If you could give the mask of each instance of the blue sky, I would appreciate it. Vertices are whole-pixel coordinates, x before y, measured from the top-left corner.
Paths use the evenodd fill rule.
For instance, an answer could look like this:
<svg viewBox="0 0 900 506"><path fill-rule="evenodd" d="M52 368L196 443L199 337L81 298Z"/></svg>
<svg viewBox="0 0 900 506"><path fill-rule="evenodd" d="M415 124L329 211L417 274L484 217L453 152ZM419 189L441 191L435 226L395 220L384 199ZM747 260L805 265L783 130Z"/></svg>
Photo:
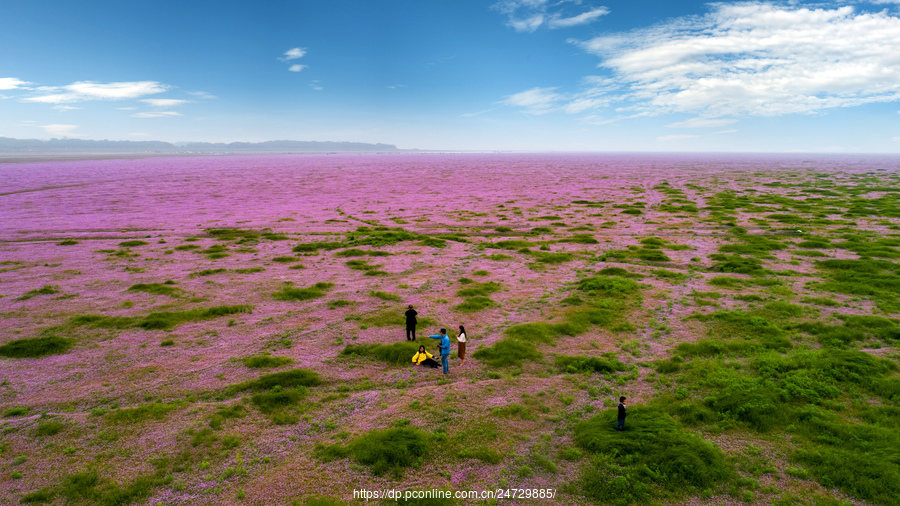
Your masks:
<svg viewBox="0 0 900 506"><path fill-rule="evenodd" d="M382 142L405 148L444 150L630 151L900 152L900 0L857 2L703 2L564 0L359 0L238 2L193 0L189 2L54 1L33 0L0 5L0 137L231 142L281 139Z"/></svg>

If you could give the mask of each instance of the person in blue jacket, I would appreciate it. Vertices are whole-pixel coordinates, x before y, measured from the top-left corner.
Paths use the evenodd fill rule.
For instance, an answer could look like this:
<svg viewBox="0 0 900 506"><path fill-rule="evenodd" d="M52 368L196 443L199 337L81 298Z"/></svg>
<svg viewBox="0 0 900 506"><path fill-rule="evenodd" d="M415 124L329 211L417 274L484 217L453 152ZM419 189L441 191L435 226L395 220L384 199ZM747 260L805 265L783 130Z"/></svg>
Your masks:
<svg viewBox="0 0 900 506"><path fill-rule="evenodd" d="M433 339L440 339L440 347L441 361L443 369L443 374L448 374L449 370L449 365L448 361L450 352L450 341L445 328L440 328L440 335L430 335L429 337Z"/></svg>

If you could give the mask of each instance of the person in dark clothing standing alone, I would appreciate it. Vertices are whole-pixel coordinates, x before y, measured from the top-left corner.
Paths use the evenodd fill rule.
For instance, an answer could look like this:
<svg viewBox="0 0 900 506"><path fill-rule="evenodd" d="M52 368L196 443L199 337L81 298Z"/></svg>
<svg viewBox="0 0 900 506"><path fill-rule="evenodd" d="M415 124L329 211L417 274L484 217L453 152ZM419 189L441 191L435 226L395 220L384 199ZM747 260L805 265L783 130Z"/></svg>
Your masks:
<svg viewBox="0 0 900 506"><path fill-rule="evenodd" d="M413 305L409 305L408 309L405 313L406 319L406 338L409 342L410 340L415 341L415 330L417 323L417 317L416 319L417 312L413 309Z"/></svg>
<svg viewBox="0 0 900 506"><path fill-rule="evenodd" d="M624 429L624 424L626 416L626 406L625 402L627 397L622 396L619 398L620 404L619 402L618 408L617 425L616 430L620 431Z"/></svg>

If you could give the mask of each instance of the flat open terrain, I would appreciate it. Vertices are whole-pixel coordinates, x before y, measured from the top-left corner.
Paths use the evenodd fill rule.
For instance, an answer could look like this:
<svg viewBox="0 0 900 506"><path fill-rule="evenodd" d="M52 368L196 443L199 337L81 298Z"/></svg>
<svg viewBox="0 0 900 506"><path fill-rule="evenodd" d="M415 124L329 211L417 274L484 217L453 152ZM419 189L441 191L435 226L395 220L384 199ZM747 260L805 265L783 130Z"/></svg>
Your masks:
<svg viewBox="0 0 900 506"><path fill-rule="evenodd" d="M443 155L406 154L161 158L2 164L0 173L0 504L361 504L353 490L434 490L553 494L553 498L515 498L508 504L900 504L900 262L900 161L896 158L574 155ZM453 336L449 375L410 363L419 343L435 354L438 341L426 338L443 327ZM406 343L403 314L409 303L419 311L418 341ZM626 431L614 431L618 396L628 396ZM468 331L467 360L460 365L455 336L461 323ZM491 504L481 499L422 500L411 504Z"/></svg>

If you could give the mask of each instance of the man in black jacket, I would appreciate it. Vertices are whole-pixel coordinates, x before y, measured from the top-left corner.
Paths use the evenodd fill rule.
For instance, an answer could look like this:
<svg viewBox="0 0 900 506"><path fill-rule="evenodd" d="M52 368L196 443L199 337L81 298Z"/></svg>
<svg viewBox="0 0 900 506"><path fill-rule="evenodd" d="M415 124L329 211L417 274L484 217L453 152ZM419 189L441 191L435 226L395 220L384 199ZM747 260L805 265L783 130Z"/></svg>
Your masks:
<svg viewBox="0 0 900 506"><path fill-rule="evenodd" d="M621 396L619 400L620 400L620 404L618 406L618 410L617 425L616 430L620 431L624 429L624 424L626 416L626 406L625 402L627 397Z"/></svg>
<svg viewBox="0 0 900 506"><path fill-rule="evenodd" d="M406 319L406 337L408 341L415 341L415 329L417 322L417 317L416 319L417 312L413 309L413 305L409 305L408 309L405 313Z"/></svg>

